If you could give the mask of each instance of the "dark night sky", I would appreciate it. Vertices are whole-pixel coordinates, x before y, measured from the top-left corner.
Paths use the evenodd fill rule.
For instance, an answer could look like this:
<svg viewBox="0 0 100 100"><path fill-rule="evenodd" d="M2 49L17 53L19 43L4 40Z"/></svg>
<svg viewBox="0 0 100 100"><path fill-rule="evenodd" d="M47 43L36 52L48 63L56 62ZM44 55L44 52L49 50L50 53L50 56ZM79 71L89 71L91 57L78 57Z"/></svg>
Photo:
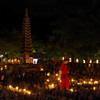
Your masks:
<svg viewBox="0 0 100 100"><path fill-rule="evenodd" d="M21 30L22 20L22 19L24 16L24 12L26 7L30 8L29 9L29 16L31 21L31 25L32 35L34 35L34 34L38 36L40 35L40 40L41 39L46 39L45 34L51 34L52 30L52 27L50 25L51 22L56 20L59 16L61 16L65 14L68 15L68 14L72 16L78 16L76 15L83 16L87 16L87 12L88 14L90 13L94 14L94 15L98 13L100 9L99 10L100 6L99 7L100 1L98 0L3 0L1 4L0 2L0 30L5 29L11 30L14 27ZM43 35L45 36L41 37Z"/></svg>
<svg viewBox="0 0 100 100"><path fill-rule="evenodd" d="M54 8L54 5L56 0L3 0L1 4L0 5L0 9L1 7L0 12L1 12L0 17L0 30L5 29L11 30L13 27L17 27L16 28L21 30L22 22L22 18L24 17L25 9L26 8L28 7L29 11L29 16L31 21L31 25L32 35L34 35L34 34L38 36L39 34L41 38L42 35L46 36L45 35L45 34L49 34L51 29L50 30L49 24L52 19L53 14L52 10L53 12L52 4ZM44 36L43 39L45 38Z"/></svg>

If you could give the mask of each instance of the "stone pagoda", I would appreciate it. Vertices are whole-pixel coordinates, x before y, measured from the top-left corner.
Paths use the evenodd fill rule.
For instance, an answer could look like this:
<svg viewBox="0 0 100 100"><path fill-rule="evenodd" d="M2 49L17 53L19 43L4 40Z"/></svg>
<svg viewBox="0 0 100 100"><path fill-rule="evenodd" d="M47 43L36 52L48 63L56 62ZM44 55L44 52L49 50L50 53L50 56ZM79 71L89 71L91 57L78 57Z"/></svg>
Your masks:
<svg viewBox="0 0 100 100"><path fill-rule="evenodd" d="M30 18L28 16L28 8L26 8L25 13L25 15L22 22L22 29L21 42L21 51L23 59L23 61L21 62L26 63L31 63L30 59L29 58L31 53L32 55L32 45L31 32L30 22Z"/></svg>

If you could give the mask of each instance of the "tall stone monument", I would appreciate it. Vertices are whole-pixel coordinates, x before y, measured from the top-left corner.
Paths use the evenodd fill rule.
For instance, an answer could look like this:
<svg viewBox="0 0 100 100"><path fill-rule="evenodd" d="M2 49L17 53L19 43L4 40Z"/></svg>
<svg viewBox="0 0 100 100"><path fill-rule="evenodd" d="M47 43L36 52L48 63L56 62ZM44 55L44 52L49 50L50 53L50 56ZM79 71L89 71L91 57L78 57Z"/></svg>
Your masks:
<svg viewBox="0 0 100 100"><path fill-rule="evenodd" d="M31 32L30 22L30 18L28 16L28 8L26 8L25 13L25 15L22 22L22 29L21 42L21 54L22 52L23 61L21 62L26 63L31 63L29 58L31 53L32 53L32 45Z"/></svg>

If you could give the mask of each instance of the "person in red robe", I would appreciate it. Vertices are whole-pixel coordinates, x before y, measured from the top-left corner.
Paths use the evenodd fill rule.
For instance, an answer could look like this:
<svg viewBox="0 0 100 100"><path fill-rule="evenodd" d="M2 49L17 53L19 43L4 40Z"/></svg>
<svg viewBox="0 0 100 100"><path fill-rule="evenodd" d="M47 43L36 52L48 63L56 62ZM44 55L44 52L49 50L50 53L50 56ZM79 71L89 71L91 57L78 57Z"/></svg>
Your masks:
<svg viewBox="0 0 100 100"><path fill-rule="evenodd" d="M68 69L67 63L68 64L69 63L69 59L65 59L61 65L60 66L59 74L60 82L60 88L66 88L66 90L70 87L69 78L68 77L68 73L69 73L67 69Z"/></svg>

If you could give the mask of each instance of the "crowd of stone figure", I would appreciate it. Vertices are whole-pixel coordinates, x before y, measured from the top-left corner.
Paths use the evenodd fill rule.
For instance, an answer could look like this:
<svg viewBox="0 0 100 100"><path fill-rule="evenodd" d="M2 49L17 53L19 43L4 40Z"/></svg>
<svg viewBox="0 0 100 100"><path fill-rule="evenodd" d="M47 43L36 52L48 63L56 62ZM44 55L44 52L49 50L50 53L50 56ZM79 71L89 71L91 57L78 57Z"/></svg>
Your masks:
<svg viewBox="0 0 100 100"><path fill-rule="evenodd" d="M55 61L57 62L51 61L42 61L35 65L39 67L37 68L44 68L44 71L40 71L34 72L36 71L28 72L24 72L20 69L15 72L12 73L8 75L4 74L4 80L0 82L3 87L2 87L0 91L0 100L99 100L100 98L100 89L99 85L98 87L99 88L94 91L91 90L86 88L83 86L77 87L76 85L77 91L77 92L64 91L59 88L59 85L58 88L50 89L46 87L45 86L44 84L47 77L46 74L48 72L50 72L51 76L54 72L58 74L60 65L63 62L59 61ZM89 64L69 63L68 65L69 75L68 73L69 77L70 78L74 77L72 78L79 80L77 79L84 78L91 78L95 79L100 80L100 66L95 64L90 66L87 65ZM32 91L33 93L33 95L25 95L20 93L9 91L11 90L6 90L6 88L2 88L5 87L9 84L12 84L14 86L19 86L21 88L25 88ZM19 73L16 73L17 72Z"/></svg>

